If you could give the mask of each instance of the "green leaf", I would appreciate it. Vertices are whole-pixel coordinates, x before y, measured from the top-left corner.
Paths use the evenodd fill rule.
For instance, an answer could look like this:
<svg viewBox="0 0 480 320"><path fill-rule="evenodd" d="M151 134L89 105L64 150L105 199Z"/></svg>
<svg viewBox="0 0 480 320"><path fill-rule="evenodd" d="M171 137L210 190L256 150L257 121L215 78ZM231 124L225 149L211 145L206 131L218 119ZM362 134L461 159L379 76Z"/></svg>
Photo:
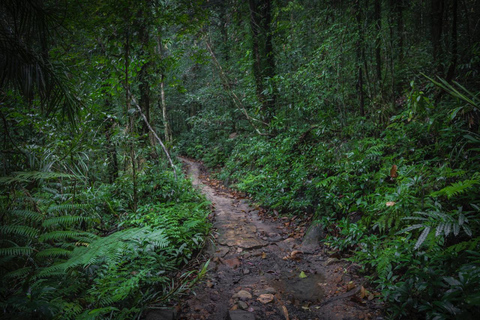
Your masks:
<svg viewBox="0 0 480 320"><path fill-rule="evenodd" d="M425 228L420 236L417 241L414 247L415 250L417 250L423 243L426 239L430 231L431 227L427 226Z"/></svg>

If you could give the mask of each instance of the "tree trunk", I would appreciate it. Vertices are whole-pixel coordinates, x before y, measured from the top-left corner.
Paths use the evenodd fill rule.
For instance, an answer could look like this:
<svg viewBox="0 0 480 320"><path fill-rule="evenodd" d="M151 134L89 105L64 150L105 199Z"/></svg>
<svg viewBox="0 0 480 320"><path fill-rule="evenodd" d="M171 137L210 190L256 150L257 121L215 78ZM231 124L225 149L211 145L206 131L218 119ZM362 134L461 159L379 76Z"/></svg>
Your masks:
<svg viewBox="0 0 480 320"><path fill-rule="evenodd" d="M271 94L265 94L267 87L266 79L272 79L275 74L275 65L273 48L271 27L272 17L271 13L272 9L272 0L249 0L250 22L252 37L252 49L254 61L253 66L253 70L256 86L256 94L262 106L265 122L269 122L275 114L276 94L276 90L274 87ZM270 82L270 85L274 86L274 82Z"/></svg>
<svg viewBox="0 0 480 320"><path fill-rule="evenodd" d="M452 20L451 43L451 60L449 68L446 79L449 82L453 79L455 75L455 71L457 63L458 49L458 35L457 30L458 8L458 0L451 0L453 1L452 6Z"/></svg>
<svg viewBox="0 0 480 320"><path fill-rule="evenodd" d="M431 27L432 49L433 47L433 59L434 63L437 67L437 71L441 74L443 73L442 66L441 67L442 45L441 43L443 31L443 15L445 3L444 0L431 0L432 10L431 17L432 15L431 22L432 26Z"/></svg>
<svg viewBox="0 0 480 320"><path fill-rule="evenodd" d="M162 115L164 124L164 129L165 141L170 143L171 139L171 135L170 128L168 120L167 108L165 96L164 85L165 81L165 77L162 73L161 78L160 86Z"/></svg>
<svg viewBox="0 0 480 320"><path fill-rule="evenodd" d="M381 83L382 78L381 71L381 27L381 4L380 0L375 0L374 7L375 25L377 33L376 35L375 42L375 50L376 68L376 72L377 82Z"/></svg>
<svg viewBox="0 0 480 320"><path fill-rule="evenodd" d="M357 76L358 74L357 83L357 90L359 97L360 111L361 117L365 116L365 103L363 85L362 57L363 35L363 29L361 23L361 11L360 0L356 0L355 4L356 14L357 29L359 34L356 45L357 65Z"/></svg>
<svg viewBox="0 0 480 320"><path fill-rule="evenodd" d="M130 98L129 75L129 60L130 38L128 30L126 33L125 52L125 88L126 102L125 107L127 112L128 122L129 129L131 137L130 146L130 154L132 170L132 177L133 183L132 187L133 189L133 199L132 210L135 212L137 208L137 184L136 173L135 156L133 139L134 131L134 119L132 115L129 115L129 111L131 106L130 103L131 99Z"/></svg>
<svg viewBox="0 0 480 320"><path fill-rule="evenodd" d="M164 127L164 132L165 142L170 142L172 139L170 127L168 119L168 114L165 95L165 73L164 75L165 70L162 70L161 74L160 89L160 104L162 111L162 116ZM163 59L163 50L161 42L161 38L159 34L157 37L157 53L160 57L160 59Z"/></svg>

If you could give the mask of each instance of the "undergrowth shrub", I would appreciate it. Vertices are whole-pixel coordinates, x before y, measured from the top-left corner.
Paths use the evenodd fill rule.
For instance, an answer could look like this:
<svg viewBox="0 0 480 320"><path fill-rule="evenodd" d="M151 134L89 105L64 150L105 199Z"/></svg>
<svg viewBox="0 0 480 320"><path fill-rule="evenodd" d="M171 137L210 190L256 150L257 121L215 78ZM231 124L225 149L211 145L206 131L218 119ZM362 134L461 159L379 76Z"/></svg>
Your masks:
<svg viewBox="0 0 480 320"><path fill-rule="evenodd" d="M202 247L210 229L206 217L209 212L208 203L192 186L189 180L181 178L175 180L171 172L160 166L146 163L138 175L138 195L141 205L133 212L131 194L132 182L125 174L112 184L100 183L84 187L75 176L51 172L25 172L2 178L2 194L0 204L2 208L2 225L0 229L0 240L1 304L3 316L9 318L62 319L94 319L101 318L130 319L139 315L150 303L161 303L183 288L191 279L191 275L178 278L178 272Z"/></svg>
<svg viewBox="0 0 480 320"><path fill-rule="evenodd" d="M251 195L263 205L284 213L311 216L322 221L326 229L330 231L325 240L326 244L335 249L353 255L352 259L363 265L380 291L392 318L413 317L434 319L471 318L480 311L478 258L480 227L480 189L479 178L480 166L478 125L475 121L479 105L471 105L479 99L466 97L467 93L445 82L434 82L451 95L436 100L432 97L437 92L431 82L420 90L413 81L403 107L381 128L370 119L350 117L343 126L334 120L309 127L300 125L284 128L274 137L245 137L237 141L219 177ZM460 114L466 108L469 113Z"/></svg>

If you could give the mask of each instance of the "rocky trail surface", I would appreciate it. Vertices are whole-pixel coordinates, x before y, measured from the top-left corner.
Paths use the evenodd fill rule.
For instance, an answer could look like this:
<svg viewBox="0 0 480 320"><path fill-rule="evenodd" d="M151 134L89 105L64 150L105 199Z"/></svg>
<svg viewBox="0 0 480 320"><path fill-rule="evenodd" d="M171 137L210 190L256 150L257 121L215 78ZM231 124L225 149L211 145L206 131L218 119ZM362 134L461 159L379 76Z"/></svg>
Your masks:
<svg viewBox="0 0 480 320"><path fill-rule="evenodd" d="M261 209L235 193L222 186L220 182L208 178L199 163L182 158L195 186L201 189L214 208L213 227L214 238L207 252L211 260L205 277L190 294L178 305L175 319L251 320L256 319L381 319L380 313L381 307L375 293L368 291L364 286L365 281L355 273L359 267L344 260L332 253L328 254L318 243L322 230L320 226L314 226L307 229L306 222L298 222L293 218L264 216Z"/></svg>

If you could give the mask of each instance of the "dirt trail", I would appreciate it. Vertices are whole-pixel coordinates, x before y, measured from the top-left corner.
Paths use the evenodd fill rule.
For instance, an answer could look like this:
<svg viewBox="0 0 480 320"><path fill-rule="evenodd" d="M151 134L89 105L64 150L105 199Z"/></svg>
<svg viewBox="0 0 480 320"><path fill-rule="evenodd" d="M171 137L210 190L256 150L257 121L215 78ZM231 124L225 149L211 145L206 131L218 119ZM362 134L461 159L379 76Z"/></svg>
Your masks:
<svg viewBox="0 0 480 320"><path fill-rule="evenodd" d="M208 185L209 179L202 181L201 164L185 159L181 159L187 166L194 185L200 189L212 203L214 207L214 228L215 240L208 250L211 260L206 278L195 290L193 294L181 303L181 309L176 318L183 319L245 320L255 319L381 319L375 297L362 287L362 278L352 273L352 264L326 254L319 246L309 247L302 245L302 239L295 235L295 221L281 217L275 221L263 221L259 216L259 211L246 200L242 199L215 184ZM307 232L307 238L312 236Z"/></svg>

